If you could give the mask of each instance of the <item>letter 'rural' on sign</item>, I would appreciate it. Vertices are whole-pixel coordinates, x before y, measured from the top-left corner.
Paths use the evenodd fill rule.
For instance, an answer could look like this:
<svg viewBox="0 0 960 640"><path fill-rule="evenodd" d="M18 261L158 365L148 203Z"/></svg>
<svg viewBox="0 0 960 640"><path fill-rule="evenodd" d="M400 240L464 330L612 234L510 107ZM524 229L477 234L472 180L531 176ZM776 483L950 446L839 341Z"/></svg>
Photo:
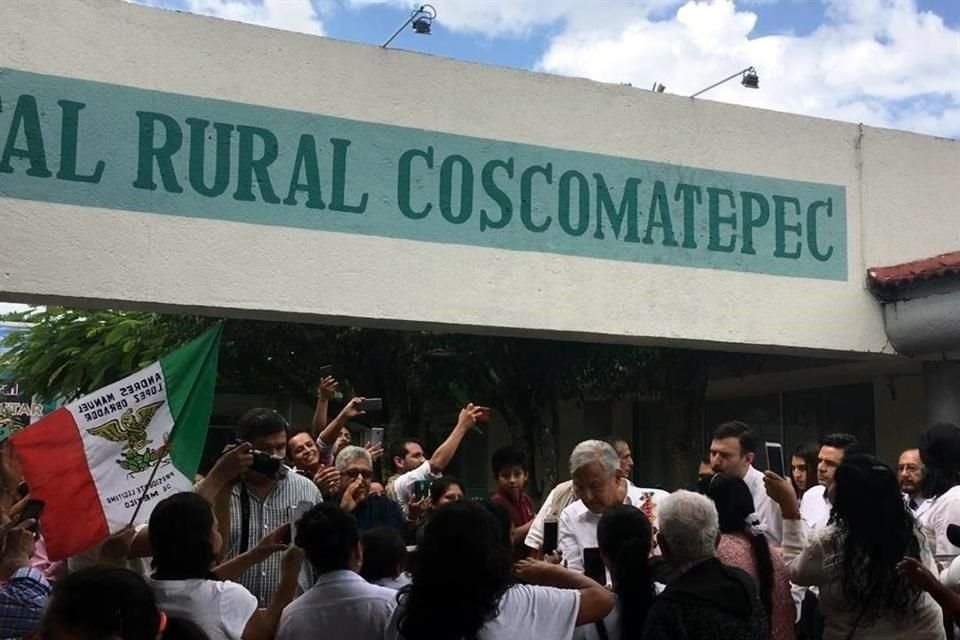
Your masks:
<svg viewBox="0 0 960 640"><path fill-rule="evenodd" d="M846 192L843 186L762 177L447 134L126 87L0 68L0 197L385 237L637 262L835 280L847 280Z"/></svg>

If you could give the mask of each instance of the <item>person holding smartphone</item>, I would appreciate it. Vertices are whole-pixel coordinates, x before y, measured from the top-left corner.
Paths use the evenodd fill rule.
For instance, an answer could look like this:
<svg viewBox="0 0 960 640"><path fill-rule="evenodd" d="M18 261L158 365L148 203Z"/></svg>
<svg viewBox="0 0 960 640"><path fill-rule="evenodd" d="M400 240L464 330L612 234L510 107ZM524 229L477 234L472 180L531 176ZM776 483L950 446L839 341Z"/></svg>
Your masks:
<svg viewBox="0 0 960 640"><path fill-rule="evenodd" d="M51 591L50 584L41 572L30 567L35 548L35 535L30 529L37 523L33 520L25 520L14 526L2 530L2 555L0 559L0 618L0 638L17 638L31 636L38 630L43 610Z"/></svg>
<svg viewBox="0 0 960 640"><path fill-rule="evenodd" d="M409 513L411 502L418 503L414 495L414 486L417 481L437 479L456 453L466 434L489 414L489 409L470 403L460 411L457 423L447 438L434 452L430 458L426 460L422 444L410 438L396 442L390 447L390 458L397 473L387 481L387 495L397 501L406 517Z"/></svg>

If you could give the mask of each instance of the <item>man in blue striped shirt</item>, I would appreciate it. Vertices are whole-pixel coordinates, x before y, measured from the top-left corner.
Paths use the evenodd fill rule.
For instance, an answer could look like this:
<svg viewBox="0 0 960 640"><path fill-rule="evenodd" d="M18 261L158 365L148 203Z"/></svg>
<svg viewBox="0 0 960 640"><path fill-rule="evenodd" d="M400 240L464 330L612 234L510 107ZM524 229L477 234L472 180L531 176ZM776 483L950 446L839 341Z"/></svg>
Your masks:
<svg viewBox="0 0 960 640"><path fill-rule="evenodd" d="M33 523L29 521L7 531L3 537L2 558L0 562L0 630L0 638L19 638L29 636L37 631L42 611L50 594L51 587L42 573L30 567L30 560L34 551L34 533L27 528Z"/></svg>

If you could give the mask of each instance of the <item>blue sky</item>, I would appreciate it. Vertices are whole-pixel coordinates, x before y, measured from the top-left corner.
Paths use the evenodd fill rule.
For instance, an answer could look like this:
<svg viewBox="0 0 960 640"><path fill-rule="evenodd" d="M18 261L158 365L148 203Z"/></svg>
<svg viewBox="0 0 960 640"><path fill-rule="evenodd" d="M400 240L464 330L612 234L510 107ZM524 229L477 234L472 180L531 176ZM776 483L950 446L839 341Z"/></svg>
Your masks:
<svg viewBox="0 0 960 640"><path fill-rule="evenodd" d="M655 81L666 84L667 92L688 95L748 65L758 68L761 90L752 92L732 81L708 93L709 99L960 139L960 0L431 0L438 13L431 36L419 36L407 29L392 46L474 62L624 83L648 90ZM379 46L420 3L407 0L127 0L135 2ZM0 312L23 307L0 303Z"/></svg>
<svg viewBox="0 0 960 640"><path fill-rule="evenodd" d="M431 36L420 36L407 29L395 40L394 47L476 62L623 83L646 89L660 81L669 92L688 95L746 66L755 65L761 77L761 91L748 91L734 81L710 92L709 99L956 138L960 138L960 0L432 0L438 14ZM140 3L371 44L381 44L419 3L402 0L131 0Z"/></svg>

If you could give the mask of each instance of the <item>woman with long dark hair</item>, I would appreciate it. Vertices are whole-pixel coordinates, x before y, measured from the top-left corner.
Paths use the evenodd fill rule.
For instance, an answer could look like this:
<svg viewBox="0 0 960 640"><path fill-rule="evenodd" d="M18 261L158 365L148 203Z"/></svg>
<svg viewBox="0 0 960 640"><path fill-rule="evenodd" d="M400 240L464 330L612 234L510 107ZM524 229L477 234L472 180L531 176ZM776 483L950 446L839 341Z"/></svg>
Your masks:
<svg viewBox="0 0 960 640"><path fill-rule="evenodd" d="M960 427L947 423L936 423L921 435L919 443L920 456L925 468L921 486L923 494L929 499L921 519L921 523L929 544L935 555L942 556L955 556L960 554L960 548L949 541L946 528L953 523L960 523Z"/></svg>
<svg viewBox="0 0 960 640"><path fill-rule="evenodd" d="M529 586L515 583L508 523L497 518L489 508L474 502L457 501L438 509L426 528L412 584L398 593L398 606L385 637L389 640L512 640L525 637L570 638L575 626L600 620L612 610L613 597L605 588L582 575L548 563L526 560L517 565L517 575L523 581L550 586Z"/></svg>
<svg viewBox="0 0 960 640"><path fill-rule="evenodd" d="M717 474L707 488L707 496L713 500L718 512L721 537L716 556L724 564L740 568L751 576L757 585L758 593L770 624L770 640L793 640L796 609L791 593L787 569L780 554L771 550L765 535L758 530L754 530L751 521L754 516L754 503L749 488L742 479L726 474Z"/></svg>
<svg viewBox="0 0 960 640"><path fill-rule="evenodd" d="M599 521L597 531L598 545L601 556L611 575L613 590L617 597L614 609L605 619L592 625L586 625L578 628L574 636L575 640L615 640L640 638L648 610L656 594L649 558L653 543L652 526L644 513L635 507L627 505L617 505L606 510Z"/></svg>
<svg viewBox="0 0 960 640"><path fill-rule="evenodd" d="M819 586L820 606L825 618L824 640L891 640L905 638L913 640L944 640L945 634L941 611L933 599L897 572L897 564L905 557L916 558L933 571L936 565L911 513L902 498L895 471L875 457L863 454L846 454L834 477L833 513L829 525L806 542L795 493L790 481L767 471L766 480L768 494L781 505L784 521L784 556L793 582L802 586Z"/></svg>
<svg viewBox="0 0 960 640"><path fill-rule="evenodd" d="M791 457L790 469L792 483L799 499L805 492L818 484L817 479L818 455L820 447L815 443L803 443L795 449Z"/></svg>
<svg viewBox="0 0 960 640"><path fill-rule="evenodd" d="M273 637L283 608L293 600L303 556L302 551L293 547L287 550L282 561L280 584L268 608L260 609L256 598L242 585L222 579L227 576L240 576L260 555L264 559L275 550L262 545L214 571L215 560L222 547L222 539L210 503L195 493L186 492L173 495L158 503L151 515L148 530L153 556L154 573L150 582L160 607L167 611L194 621L214 640L269 640Z"/></svg>

